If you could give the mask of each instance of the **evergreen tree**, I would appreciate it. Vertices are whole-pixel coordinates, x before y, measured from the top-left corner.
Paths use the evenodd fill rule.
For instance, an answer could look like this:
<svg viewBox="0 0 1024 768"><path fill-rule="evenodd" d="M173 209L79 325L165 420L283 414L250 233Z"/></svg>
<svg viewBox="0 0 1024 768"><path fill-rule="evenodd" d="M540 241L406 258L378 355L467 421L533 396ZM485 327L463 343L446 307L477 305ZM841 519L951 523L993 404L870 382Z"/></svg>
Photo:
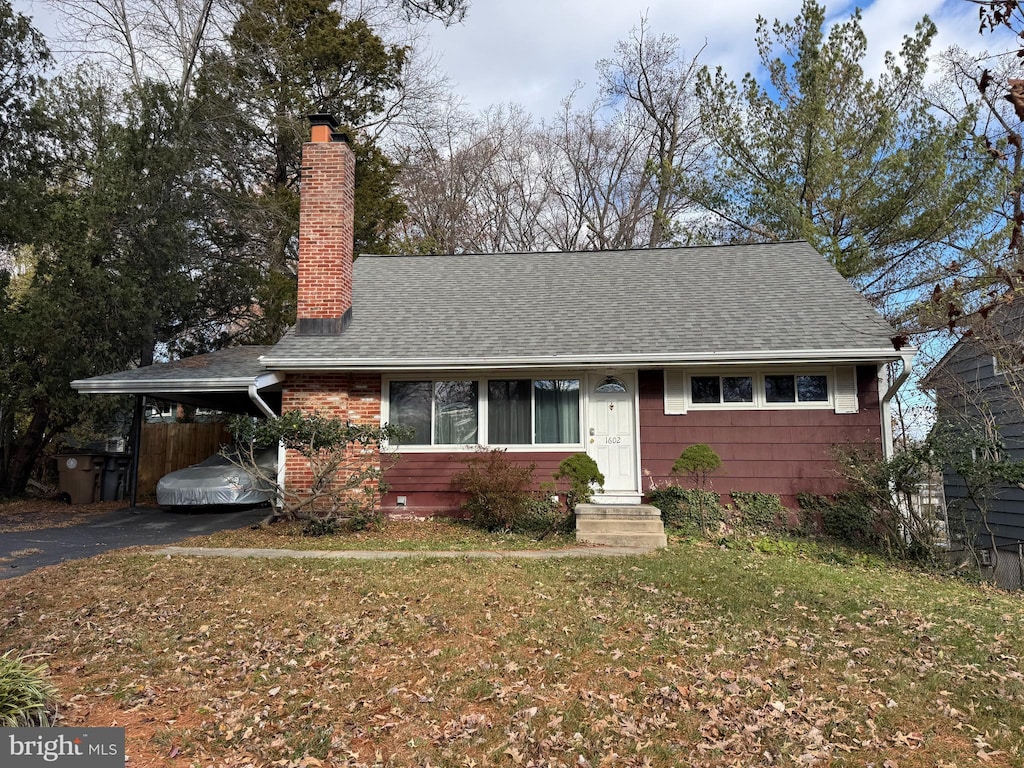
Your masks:
<svg viewBox="0 0 1024 768"><path fill-rule="evenodd" d="M332 113L343 123L356 155L356 253L387 250L392 229L405 211L392 189L398 169L362 128L383 117L391 94L400 87L406 49L385 44L363 20L345 20L328 0L245 0L242 11L228 39L229 50L208 56L198 82L198 106L215 175L211 181L219 214L209 218L213 245L261 274L261 285L254 299L260 316L242 336L249 342L274 342L294 318L296 241L298 218L298 185L302 143L308 138L307 114Z"/></svg>
<svg viewBox="0 0 1024 768"><path fill-rule="evenodd" d="M955 255L968 260L977 247L982 223L994 200L994 175L969 147L968 121L944 121L931 112L921 89L935 27L926 17L904 41L899 56L886 54L884 70L876 81L865 75L864 62L867 46L859 11L825 31L825 9L813 0L805 0L800 14L791 24L758 19L756 41L767 82L749 73L738 87L722 70L704 71L698 85L704 121L721 157L716 173L693 194L720 219L725 239L761 241L807 238L846 276L895 317L908 311L905 305L931 286Z"/></svg>

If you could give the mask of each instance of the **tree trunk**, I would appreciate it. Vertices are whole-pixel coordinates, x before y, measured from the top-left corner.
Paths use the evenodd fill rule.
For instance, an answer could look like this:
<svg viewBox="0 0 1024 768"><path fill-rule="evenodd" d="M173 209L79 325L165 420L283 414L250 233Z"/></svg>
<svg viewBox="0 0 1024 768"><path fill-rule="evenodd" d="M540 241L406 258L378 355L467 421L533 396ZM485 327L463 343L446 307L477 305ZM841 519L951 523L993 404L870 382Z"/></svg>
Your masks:
<svg viewBox="0 0 1024 768"><path fill-rule="evenodd" d="M19 496L24 493L38 458L46 442L46 431L50 420L49 405L46 399L35 401L31 420L24 434L15 442L9 463L0 482L0 496L9 497Z"/></svg>

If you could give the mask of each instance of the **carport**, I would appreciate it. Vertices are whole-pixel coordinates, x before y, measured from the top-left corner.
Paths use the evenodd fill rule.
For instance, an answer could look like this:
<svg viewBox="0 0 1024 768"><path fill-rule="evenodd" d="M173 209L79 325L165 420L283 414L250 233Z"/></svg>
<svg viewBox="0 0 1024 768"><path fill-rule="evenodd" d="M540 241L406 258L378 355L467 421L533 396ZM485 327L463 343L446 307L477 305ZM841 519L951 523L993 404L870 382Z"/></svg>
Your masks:
<svg viewBox="0 0 1024 768"><path fill-rule="evenodd" d="M132 435L132 458L130 472L130 504L135 507L138 483L139 451L143 413L146 397L237 414L272 417L280 413L282 384L286 374L266 370L261 361L262 356L270 350L270 346L252 345L231 348L174 361L158 363L133 369L72 381L70 387L81 393L135 395Z"/></svg>

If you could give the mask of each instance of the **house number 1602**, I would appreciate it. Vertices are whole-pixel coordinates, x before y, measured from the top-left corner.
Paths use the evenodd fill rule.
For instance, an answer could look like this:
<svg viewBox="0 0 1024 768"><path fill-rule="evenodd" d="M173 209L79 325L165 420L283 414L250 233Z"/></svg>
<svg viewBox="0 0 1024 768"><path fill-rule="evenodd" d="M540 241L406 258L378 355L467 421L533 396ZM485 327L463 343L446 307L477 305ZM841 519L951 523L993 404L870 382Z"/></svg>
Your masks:
<svg viewBox="0 0 1024 768"><path fill-rule="evenodd" d="M615 444L621 443L621 436L608 436L605 438L605 442L610 444L614 443Z"/></svg>

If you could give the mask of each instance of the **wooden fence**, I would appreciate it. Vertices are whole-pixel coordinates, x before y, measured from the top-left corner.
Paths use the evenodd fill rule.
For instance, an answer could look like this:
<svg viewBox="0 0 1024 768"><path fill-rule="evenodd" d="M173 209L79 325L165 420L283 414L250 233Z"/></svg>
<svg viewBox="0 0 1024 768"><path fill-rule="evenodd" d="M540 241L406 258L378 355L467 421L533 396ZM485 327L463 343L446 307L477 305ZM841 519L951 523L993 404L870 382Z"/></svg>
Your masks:
<svg viewBox="0 0 1024 768"><path fill-rule="evenodd" d="M142 495L153 493L160 477L172 471L192 465L217 452L221 446L230 442L230 433L225 423L144 423L142 430L139 464L138 493Z"/></svg>

